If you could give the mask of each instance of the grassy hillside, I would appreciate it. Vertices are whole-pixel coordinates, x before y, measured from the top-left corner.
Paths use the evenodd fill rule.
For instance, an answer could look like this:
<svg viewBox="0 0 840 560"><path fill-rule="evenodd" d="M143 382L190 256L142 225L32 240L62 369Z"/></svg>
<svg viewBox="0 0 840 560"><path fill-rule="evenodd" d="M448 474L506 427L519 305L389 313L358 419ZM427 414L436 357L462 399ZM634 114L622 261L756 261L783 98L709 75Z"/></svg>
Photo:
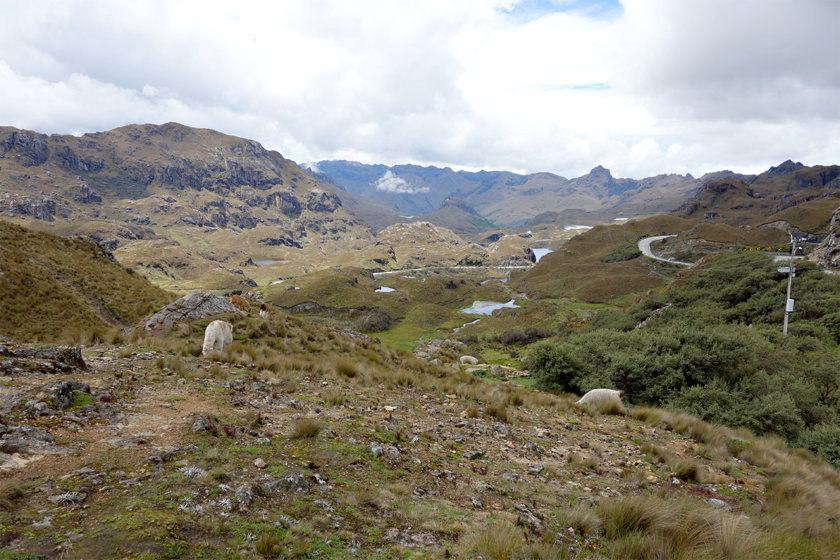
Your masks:
<svg viewBox="0 0 840 560"><path fill-rule="evenodd" d="M274 311L267 319L233 316L235 341L232 351L206 358L197 356L206 319L173 331L164 339L137 337L130 343L86 349L89 370L72 377L91 386L91 393L80 390L69 407L44 417L31 405L16 405L3 412L4 433L17 433L22 425L51 434L54 444L18 454L19 465L0 471L0 543L5 558L190 558L553 559L718 558L747 559L832 558L840 544L836 527L840 504L840 475L808 452L787 450L781 441L714 426L688 416L646 408L591 410L575 408L572 396L545 394L463 372L446 363L437 364ZM37 401L51 407L40 387L57 376L34 371L2 387L20 403Z"/></svg>
<svg viewBox="0 0 840 560"><path fill-rule="evenodd" d="M536 266L518 278L515 285L534 299L548 297L573 297L579 300L597 303L609 302L630 293L639 293L663 284L663 278L652 272L651 267L641 258L609 262L603 262L617 247L628 243L632 244L641 237L649 235L671 234L690 229L691 222L667 215L659 215L641 220L633 220L622 225L598 226L571 239L561 249L543 257Z"/></svg>
<svg viewBox="0 0 840 560"><path fill-rule="evenodd" d="M750 252L737 252L709 259L703 266L684 272L664 293L653 296L627 311L608 310L597 315L584 331L568 332L558 341L534 347L527 361L543 387L580 392L596 387L612 387L624 390L632 402L665 406L697 414L704 419L777 435L820 453L840 467L840 347L840 281L812 264L802 263L793 284L794 312L790 314L789 337L781 336L787 280L767 255Z"/></svg>
<svg viewBox="0 0 840 560"><path fill-rule="evenodd" d="M45 233L31 231L19 226L0 221L0 333L21 340L62 341L66 342L88 340L95 335L103 336L110 328L131 325L173 299L172 295L158 288L115 262L94 241L78 238L63 238Z"/></svg>

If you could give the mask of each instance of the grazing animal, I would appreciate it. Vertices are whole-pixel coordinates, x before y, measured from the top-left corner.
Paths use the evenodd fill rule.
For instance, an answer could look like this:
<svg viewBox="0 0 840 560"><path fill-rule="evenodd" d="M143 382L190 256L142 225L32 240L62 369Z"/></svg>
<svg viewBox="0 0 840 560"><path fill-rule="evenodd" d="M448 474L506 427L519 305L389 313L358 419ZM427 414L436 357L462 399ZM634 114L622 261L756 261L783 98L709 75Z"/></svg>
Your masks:
<svg viewBox="0 0 840 560"><path fill-rule="evenodd" d="M599 405L614 402L621 405L621 399L624 393L623 391L603 388L597 388L589 391L579 400L574 404L581 405Z"/></svg>
<svg viewBox="0 0 840 560"><path fill-rule="evenodd" d="M233 338L232 335L232 325L227 322L219 320L214 320L206 327L202 351L202 355L206 355L214 351L224 352L231 346Z"/></svg>
<svg viewBox="0 0 840 560"><path fill-rule="evenodd" d="M268 308L265 303L261 303L259 311L259 314L261 318L267 318L268 316Z"/></svg>
<svg viewBox="0 0 840 560"><path fill-rule="evenodd" d="M246 299L236 294L231 293L229 297L229 302L236 307L246 313L250 313L250 305Z"/></svg>
<svg viewBox="0 0 840 560"><path fill-rule="evenodd" d="M460 364L463 365L477 365L479 360L475 357L467 355L465 355L460 357Z"/></svg>

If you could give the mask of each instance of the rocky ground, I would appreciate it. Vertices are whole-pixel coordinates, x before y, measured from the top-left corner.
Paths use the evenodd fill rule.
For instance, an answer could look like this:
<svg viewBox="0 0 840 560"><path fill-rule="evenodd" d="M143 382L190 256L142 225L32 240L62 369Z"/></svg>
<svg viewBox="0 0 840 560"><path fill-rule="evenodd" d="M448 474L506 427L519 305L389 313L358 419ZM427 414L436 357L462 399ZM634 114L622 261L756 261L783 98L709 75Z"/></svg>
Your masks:
<svg viewBox="0 0 840 560"><path fill-rule="evenodd" d="M795 460L787 452L685 417L644 409L600 412L575 409L571 399L522 389L518 384L459 373L444 352L441 366L327 330L295 335L310 345L320 344L320 352L287 353L280 368L243 353L204 359L184 352L197 342L146 338L115 346L38 349L6 339L0 342L0 523L4 558L518 558L621 558L627 536L610 532L610 506L643 499L651 512L670 504L675 519L690 512L713 519L748 519L750 535L761 535L769 513L767 488L780 482L776 454L789 466ZM826 478L826 496L837 496L838 476ZM487 538L512 540L507 553ZM345 354L325 352L330 341Z"/></svg>

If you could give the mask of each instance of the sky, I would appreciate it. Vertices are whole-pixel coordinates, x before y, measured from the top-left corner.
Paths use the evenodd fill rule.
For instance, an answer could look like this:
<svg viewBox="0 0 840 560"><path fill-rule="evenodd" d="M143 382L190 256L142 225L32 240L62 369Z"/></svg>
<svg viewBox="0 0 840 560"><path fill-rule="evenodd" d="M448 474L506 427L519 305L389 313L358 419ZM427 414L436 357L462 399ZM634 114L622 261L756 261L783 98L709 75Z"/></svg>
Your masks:
<svg viewBox="0 0 840 560"><path fill-rule="evenodd" d="M701 173L725 169L754 174L788 159L808 164L840 164L840 0L242 0L237 2L209 0L0 0L0 124L52 134L77 134L107 130L128 124L177 122L253 139L297 162L343 159L392 165L404 163L525 172L547 171L572 178L602 164L618 177L640 178L663 173Z"/></svg>

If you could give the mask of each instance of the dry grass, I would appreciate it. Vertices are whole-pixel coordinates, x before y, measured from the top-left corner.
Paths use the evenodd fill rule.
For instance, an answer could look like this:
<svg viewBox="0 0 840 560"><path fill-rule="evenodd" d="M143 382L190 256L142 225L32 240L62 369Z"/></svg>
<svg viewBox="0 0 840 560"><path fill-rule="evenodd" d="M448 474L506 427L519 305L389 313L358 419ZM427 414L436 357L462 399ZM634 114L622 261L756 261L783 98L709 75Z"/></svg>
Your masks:
<svg viewBox="0 0 840 560"><path fill-rule="evenodd" d="M486 405L484 409L484 413L488 416L493 417L501 421L506 423L510 421L510 416L508 411L504 403L492 403Z"/></svg>
<svg viewBox="0 0 840 560"><path fill-rule="evenodd" d="M324 423L319 419L308 417L304 417L294 421L292 428L291 437L297 439L305 439L317 437L325 427Z"/></svg>

